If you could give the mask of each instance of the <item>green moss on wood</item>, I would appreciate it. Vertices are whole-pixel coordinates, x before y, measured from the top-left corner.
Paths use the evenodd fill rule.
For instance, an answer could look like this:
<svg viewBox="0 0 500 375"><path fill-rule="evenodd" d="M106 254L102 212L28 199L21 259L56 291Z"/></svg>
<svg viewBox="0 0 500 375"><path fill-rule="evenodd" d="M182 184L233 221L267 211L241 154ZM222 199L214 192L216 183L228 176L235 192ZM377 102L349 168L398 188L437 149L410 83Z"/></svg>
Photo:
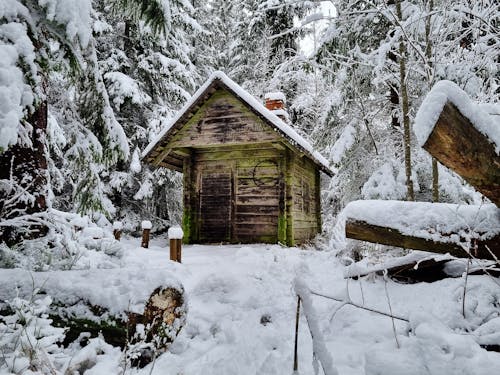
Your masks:
<svg viewBox="0 0 500 375"><path fill-rule="evenodd" d="M188 244L192 243L193 239L193 219L192 215L191 210L184 208L183 219L182 225L184 234L183 239L183 243Z"/></svg>
<svg viewBox="0 0 500 375"><path fill-rule="evenodd" d="M285 244L287 243L287 219L285 214L283 214L278 216L278 242Z"/></svg>

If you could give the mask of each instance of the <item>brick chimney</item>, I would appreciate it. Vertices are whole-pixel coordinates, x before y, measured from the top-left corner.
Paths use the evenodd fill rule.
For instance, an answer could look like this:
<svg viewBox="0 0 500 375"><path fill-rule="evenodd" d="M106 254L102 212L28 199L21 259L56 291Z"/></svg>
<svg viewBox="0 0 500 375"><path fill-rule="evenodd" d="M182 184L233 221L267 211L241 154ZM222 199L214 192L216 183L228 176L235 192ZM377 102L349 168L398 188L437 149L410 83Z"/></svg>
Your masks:
<svg viewBox="0 0 500 375"><path fill-rule="evenodd" d="M265 107L284 121L288 123L289 119L288 114L285 107L286 101L285 95L281 92L271 92L266 94L265 95Z"/></svg>

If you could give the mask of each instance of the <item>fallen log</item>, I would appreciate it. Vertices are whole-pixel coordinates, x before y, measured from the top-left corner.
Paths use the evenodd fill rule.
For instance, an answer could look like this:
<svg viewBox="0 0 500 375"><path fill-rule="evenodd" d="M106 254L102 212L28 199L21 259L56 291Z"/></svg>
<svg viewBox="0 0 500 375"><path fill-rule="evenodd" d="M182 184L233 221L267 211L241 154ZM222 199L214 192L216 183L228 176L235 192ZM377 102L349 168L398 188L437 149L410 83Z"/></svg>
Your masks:
<svg viewBox="0 0 500 375"><path fill-rule="evenodd" d="M368 200L351 202L347 205L342 214L345 218L345 233L347 238L409 249L420 250L438 253L449 254L458 257L472 257L491 260L500 259L500 211L495 205L472 206L422 202L382 201L372 201Z"/></svg>
<svg viewBox="0 0 500 375"><path fill-rule="evenodd" d="M500 270L495 262L480 260L474 260L468 264L468 259L461 259L453 257L449 255L437 255L430 252L413 251L404 256L396 258L389 258L385 261L379 264L371 265L365 265L361 262L351 264L344 270L344 278L356 279L371 275L387 276L394 280L404 283L432 282L451 277L462 277L465 271L470 275L481 275L488 274L494 277L500 276Z"/></svg>
<svg viewBox="0 0 500 375"><path fill-rule="evenodd" d="M164 275L166 271L150 272L146 278L132 270L109 269L103 270L68 271L54 271L49 274L41 272L29 272L22 270L2 270L0 277L0 284L5 287L0 290L0 316L13 315L14 311L8 306L16 298L21 298L27 301L32 301L48 296L52 299L47 313L54 327L65 328L65 336L62 345L66 346L78 340L83 347L90 338L100 336L110 345L121 347L125 351L130 365L143 367L161 353L167 350L185 324L187 309L183 287L179 282Z"/></svg>
<svg viewBox="0 0 500 375"><path fill-rule="evenodd" d="M186 312L183 291L172 287L157 288L151 295L147 303L143 314L125 311L121 314L117 315L110 314L106 308L90 304L88 301L79 300L76 304L66 305L60 301L53 301L49 316L53 321L53 325L57 327L66 328L65 338L62 345L66 346L75 341L84 332L89 333L88 337L96 337L100 334L108 344L124 348L129 344L133 344L141 340L147 343L154 342L155 349L165 350L168 346L173 341L184 324ZM136 335L138 324L145 326L144 335ZM78 315L77 311L86 311L82 315Z"/></svg>
<svg viewBox="0 0 500 375"><path fill-rule="evenodd" d="M500 259L500 234L487 240L477 240L477 248L469 249L470 253L460 244L461 240L454 242L451 238L454 234L449 234L441 233L441 238L450 237L450 242L440 242L423 237L414 236L402 233L398 229L370 224L364 221L348 219L346 222L346 237L353 239L408 249L427 251L436 253L449 254L456 257L464 257L471 256L475 258L491 260L495 260L495 256Z"/></svg>

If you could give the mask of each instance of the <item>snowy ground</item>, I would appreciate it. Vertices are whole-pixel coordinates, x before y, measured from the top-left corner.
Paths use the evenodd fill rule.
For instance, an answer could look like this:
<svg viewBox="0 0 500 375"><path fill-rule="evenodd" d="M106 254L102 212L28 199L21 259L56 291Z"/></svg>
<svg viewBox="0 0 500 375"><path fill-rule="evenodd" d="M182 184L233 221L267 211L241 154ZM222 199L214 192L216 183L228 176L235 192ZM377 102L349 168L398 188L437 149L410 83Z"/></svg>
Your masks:
<svg viewBox="0 0 500 375"><path fill-rule="evenodd" d="M485 276L469 276L466 303L466 320L462 316L463 279L448 279L433 283L406 285L384 280L380 277L346 282L343 277L345 269L334 253L281 247L276 245L205 246L197 245L183 247L182 265L169 261L168 239L154 238L149 249L142 249L138 238L122 239L124 254L117 268L105 270L108 280L87 280L97 298L114 298L119 305L121 292L142 288L149 283L175 278L184 285L189 307L186 324L168 352L157 358L155 363L140 370L126 369L127 374L187 375L264 374L292 374L296 300L292 282L297 276L315 291L345 299L347 289L353 302L388 312L388 294L394 315L408 318L410 323L395 321L399 349L396 343L391 319L346 305L319 297L312 296L314 315L308 316L318 324L335 368L340 375L377 374L494 374L500 367L500 354L481 349L476 341L500 343L500 282ZM311 333L302 313L299 334L299 373L303 375L314 374ZM98 364L84 373L89 375L122 373L120 350L109 347L96 357ZM97 271L68 271L77 278L63 276L55 285L69 293L78 279ZM0 277L4 293L8 284L25 270L1 270ZM136 285L128 285L132 274L137 280ZM139 298L145 298L151 291L141 291ZM79 285L79 293L84 293L86 285ZM87 355L81 351L76 356ZM103 284L100 290L96 284Z"/></svg>
<svg viewBox="0 0 500 375"><path fill-rule="evenodd" d="M189 300L188 321L170 351L157 359L152 374L292 374L296 298L291 284L295 276L303 278L312 289L337 296L345 296L347 286L352 300L367 306L389 311L383 279L346 282L343 278L344 266L329 252L308 251L263 245L239 246L184 246L182 264L176 267L175 276L184 284ZM477 345L472 335L466 334L490 319L480 330L498 338L500 334L500 286L488 277L469 277L466 304L466 320L461 315L463 279L449 279L430 284L403 285L388 281L387 289L394 314L410 317L410 324L395 322L401 349L397 349L391 319L348 306L343 307L331 318L339 303L313 296L313 302L319 324L336 368L340 374L491 374L500 368L500 354L487 352ZM166 267L169 262L165 238L154 240L149 250L135 247L139 240L127 241L124 261L127 267L139 267L148 270ZM313 374L311 337L305 319L302 315L299 334L299 374ZM148 367L140 372L148 373L152 368ZM263 325L261 320L271 320Z"/></svg>

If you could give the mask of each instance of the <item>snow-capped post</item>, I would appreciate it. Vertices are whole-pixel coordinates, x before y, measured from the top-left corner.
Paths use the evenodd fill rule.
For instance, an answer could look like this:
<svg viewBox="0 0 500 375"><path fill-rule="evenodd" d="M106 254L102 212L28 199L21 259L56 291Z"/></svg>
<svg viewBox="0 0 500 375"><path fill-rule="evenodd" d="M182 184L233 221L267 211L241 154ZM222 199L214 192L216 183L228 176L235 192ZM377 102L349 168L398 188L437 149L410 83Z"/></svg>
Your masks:
<svg viewBox="0 0 500 375"><path fill-rule="evenodd" d="M146 248L150 247L149 246L149 239L150 231L152 227L152 223L150 221L144 220L146 221L142 221L141 225L142 229L142 238L141 247Z"/></svg>
<svg viewBox="0 0 500 375"><path fill-rule="evenodd" d="M168 234L170 246L170 260L176 261L181 263L181 256L182 244L183 232L181 228L177 226L169 227Z"/></svg>
<svg viewBox="0 0 500 375"><path fill-rule="evenodd" d="M121 221L115 221L113 224L113 232L114 238L118 241L120 241L123 227L123 225Z"/></svg>

